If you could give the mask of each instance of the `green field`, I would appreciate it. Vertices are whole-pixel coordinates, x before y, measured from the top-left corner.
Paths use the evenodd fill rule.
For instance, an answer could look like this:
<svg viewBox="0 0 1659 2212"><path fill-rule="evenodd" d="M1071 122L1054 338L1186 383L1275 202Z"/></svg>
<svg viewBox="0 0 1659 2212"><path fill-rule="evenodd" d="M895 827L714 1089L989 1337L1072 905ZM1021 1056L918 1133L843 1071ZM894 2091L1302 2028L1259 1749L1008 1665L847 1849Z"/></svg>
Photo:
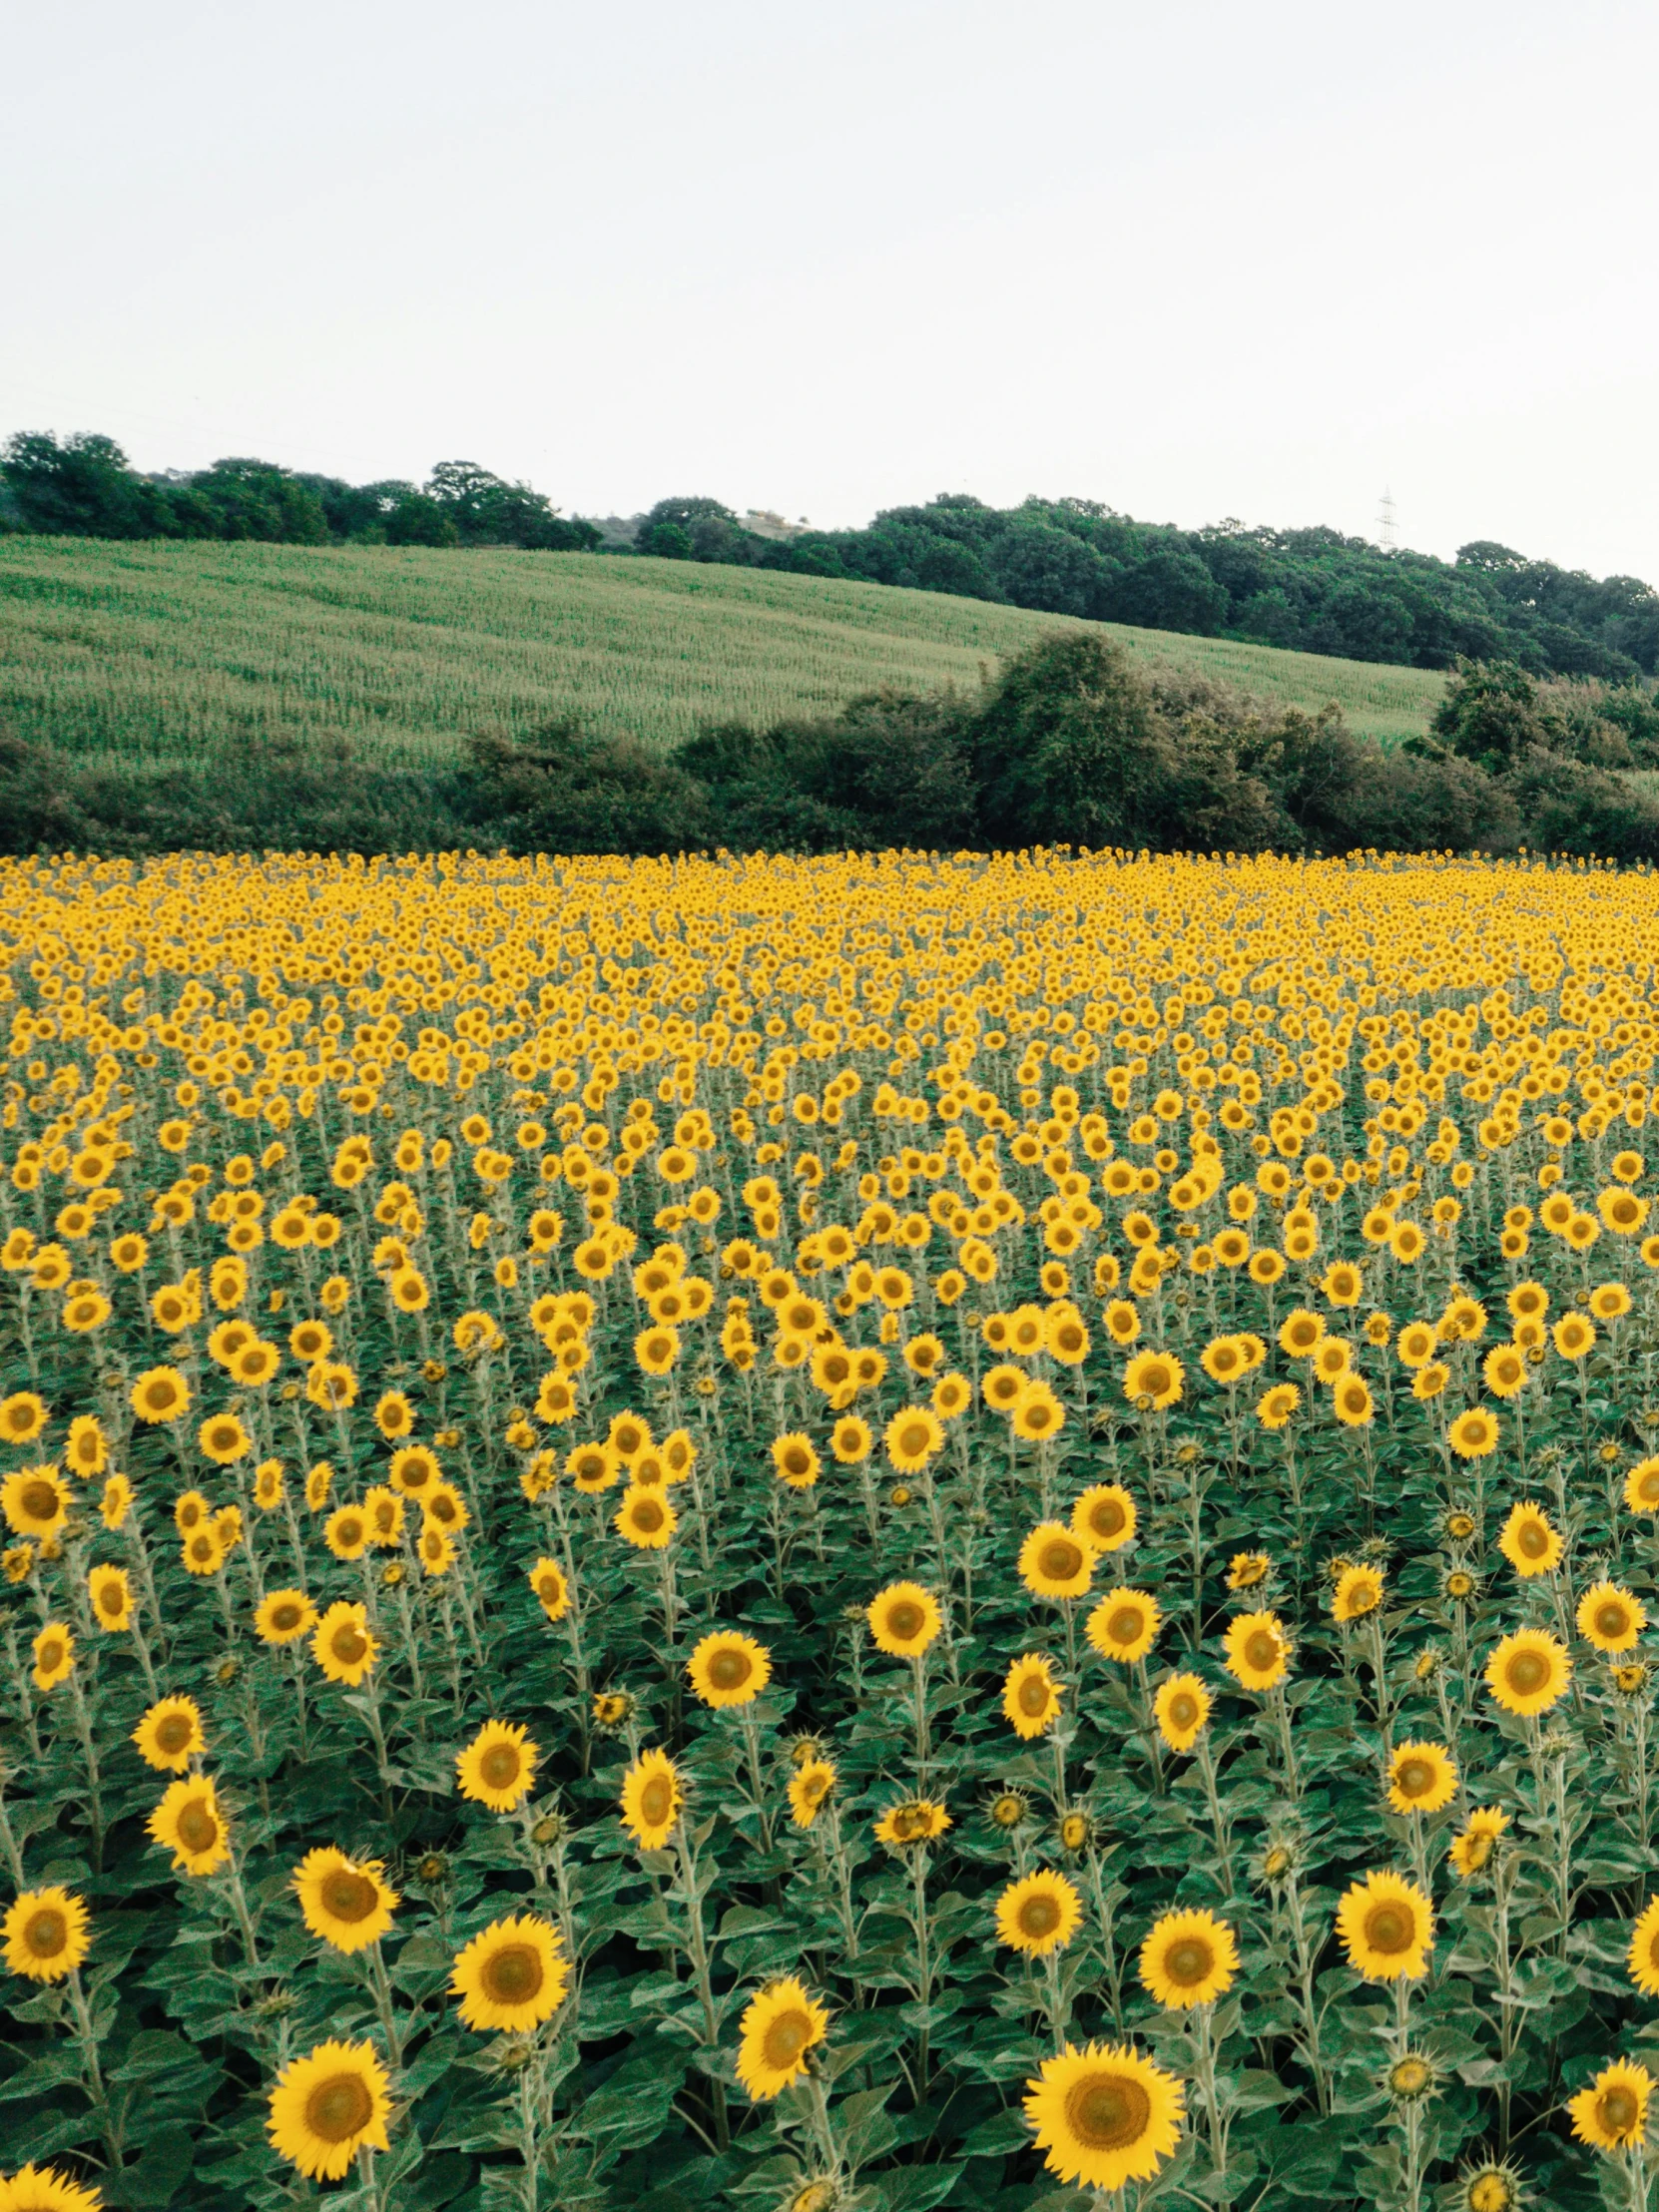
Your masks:
<svg viewBox="0 0 1659 2212"><path fill-rule="evenodd" d="M670 745L717 718L755 723L826 709L874 686L976 686L982 670L1065 619L929 593L709 566L572 554L88 541L0 538L0 723L24 738L85 756L179 762L252 738L343 736L365 758L432 760L484 727L518 734L568 712L593 729ZM1424 728L1443 681L1432 673L1107 625L1143 665L1215 677L1267 701L1315 709L1334 699L1356 731L1388 741Z"/></svg>

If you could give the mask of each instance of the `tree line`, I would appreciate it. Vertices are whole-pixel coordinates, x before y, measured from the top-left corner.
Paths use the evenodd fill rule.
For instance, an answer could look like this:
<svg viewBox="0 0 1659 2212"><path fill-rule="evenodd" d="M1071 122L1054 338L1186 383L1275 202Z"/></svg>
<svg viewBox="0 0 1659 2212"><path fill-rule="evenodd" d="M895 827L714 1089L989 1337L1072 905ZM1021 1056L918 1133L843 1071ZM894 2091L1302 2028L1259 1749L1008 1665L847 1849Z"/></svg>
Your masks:
<svg viewBox="0 0 1659 2212"><path fill-rule="evenodd" d="M1453 676L1430 733L1391 751L1353 736L1338 711L1271 710L1210 681L1143 673L1098 630L1075 630L1043 638L972 693L873 692L826 718L712 726L667 755L562 720L526 736L476 731L448 767L391 769L337 741L307 748L288 736L184 767L74 760L0 731L0 850L142 854L179 848L394 851L473 848L518 852L657 854L690 850L990 849L1032 845L1196 851L1548 850L1659 864L1659 809L1629 773L1659 767L1659 709L1649 694L1587 680L1539 680L1513 665L1464 664Z"/></svg>
<svg viewBox="0 0 1659 2212"><path fill-rule="evenodd" d="M937 591L1077 618L1229 638L1367 661L1448 670L1461 660L1508 663L1534 676L1567 676L1630 684L1659 675L1659 593L1637 577L1595 578L1484 540L1462 546L1451 563L1410 551L1388 551L1329 529L1247 528L1231 519L1196 532L1142 522L1095 501L1033 499L1000 511L964 494L882 511L863 529L761 534L712 497L671 497L617 529L561 514L544 495L466 461L439 462L422 485L393 479L360 486L251 458L226 458L201 471L141 475L114 440L99 434L17 433L0 448L0 528L121 538L189 538L593 551L735 565Z"/></svg>

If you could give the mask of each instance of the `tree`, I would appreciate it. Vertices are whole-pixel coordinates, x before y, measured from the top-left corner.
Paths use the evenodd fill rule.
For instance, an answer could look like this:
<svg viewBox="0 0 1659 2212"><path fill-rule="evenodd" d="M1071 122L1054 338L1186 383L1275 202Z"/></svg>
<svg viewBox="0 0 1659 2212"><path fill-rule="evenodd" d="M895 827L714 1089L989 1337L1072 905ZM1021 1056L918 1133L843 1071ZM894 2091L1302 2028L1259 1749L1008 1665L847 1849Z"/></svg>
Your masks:
<svg viewBox="0 0 1659 2212"><path fill-rule="evenodd" d="M75 433L60 441L53 432L16 433L0 451L0 471L25 528L33 532L127 538L173 535L174 523L166 492L132 470L125 452L114 439L96 433Z"/></svg>

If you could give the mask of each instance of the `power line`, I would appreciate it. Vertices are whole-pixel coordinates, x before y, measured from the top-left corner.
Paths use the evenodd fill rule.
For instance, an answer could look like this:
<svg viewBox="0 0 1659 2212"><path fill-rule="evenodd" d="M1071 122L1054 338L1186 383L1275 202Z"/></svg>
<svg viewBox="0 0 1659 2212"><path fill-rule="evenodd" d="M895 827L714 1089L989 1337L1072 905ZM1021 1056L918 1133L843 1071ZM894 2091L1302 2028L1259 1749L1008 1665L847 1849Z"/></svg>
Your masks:
<svg viewBox="0 0 1659 2212"><path fill-rule="evenodd" d="M1378 518L1380 541L1384 551L1391 552L1396 549L1397 539L1395 505L1390 488L1385 488L1382 496Z"/></svg>

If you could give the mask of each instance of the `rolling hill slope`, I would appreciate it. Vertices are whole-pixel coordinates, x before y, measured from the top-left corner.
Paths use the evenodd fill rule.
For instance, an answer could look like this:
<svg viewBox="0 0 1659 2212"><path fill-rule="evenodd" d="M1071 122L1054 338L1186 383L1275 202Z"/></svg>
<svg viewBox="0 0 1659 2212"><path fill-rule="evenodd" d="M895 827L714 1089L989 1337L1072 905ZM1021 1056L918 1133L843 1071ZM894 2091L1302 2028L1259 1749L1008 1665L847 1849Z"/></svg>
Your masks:
<svg viewBox="0 0 1659 2212"><path fill-rule="evenodd" d="M560 715L667 747L710 720L764 721L831 709L850 695L879 686L976 686L981 666L1068 621L967 599L741 569L577 554L89 541L0 537L0 728L83 757L176 763L259 737L344 737L360 757L404 764L447 757L469 731L489 727L519 734ZM1443 684L1438 674L1107 625L1144 665L1208 674L1264 699L1313 709L1335 699L1355 730L1386 742L1424 728Z"/></svg>

